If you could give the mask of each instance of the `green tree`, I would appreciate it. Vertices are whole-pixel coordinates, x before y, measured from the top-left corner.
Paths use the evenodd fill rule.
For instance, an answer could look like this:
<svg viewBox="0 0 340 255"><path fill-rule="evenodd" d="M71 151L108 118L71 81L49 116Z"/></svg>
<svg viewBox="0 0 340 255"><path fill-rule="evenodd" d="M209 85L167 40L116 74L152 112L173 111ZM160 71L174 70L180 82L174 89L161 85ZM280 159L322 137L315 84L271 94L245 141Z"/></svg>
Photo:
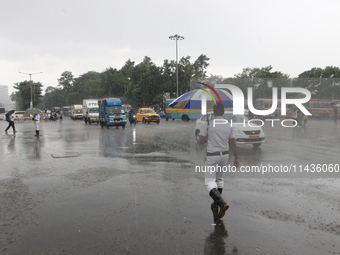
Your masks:
<svg viewBox="0 0 340 255"><path fill-rule="evenodd" d="M30 81L25 80L25 81L18 83L14 84L14 89L18 90L19 93L16 93L12 98L16 100L16 102L20 109L24 110L30 107L31 98L32 100L33 106L35 106L39 103L42 102L42 86L43 86L40 82L36 82Z"/></svg>
<svg viewBox="0 0 340 255"><path fill-rule="evenodd" d="M21 108L20 104L21 100L21 96L20 91L14 91L16 92L12 92L12 94L10 96L11 101L15 102L15 109L23 109L25 108Z"/></svg>
<svg viewBox="0 0 340 255"><path fill-rule="evenodd" d="M118 70L110 67L111 68L107 68L102 74L101 72L102 82L102 89L103 93L102 94L107 96L103 96L105 97L111 97L115 95L116 88L115 90L116 82L116 78L118 74Z"/></svg>
<svg viewBox="0 0 340 255"><path fill-rule="evenodd" d="M121 81L124 88L124 95L127 99L129 96L129 89L132 75L134 68L135 62L134 62L129 59L130 60L126 61L125 65L121 68L119 72L122 78Z"/></svg>
<svg viewBox="0 0 340 255"><path fill-rule="evenodd" d="M45 93L43 98L43 102L40 104L39 104L38 108L43 109L50 109L55 106L62 107L69 104L68 103L67 101L68 99L67 94L66 90L65 90L61 88L57 88L50 86L46 88Z"/></svg>
<svg viewBox="0 0 340 255"><path fill-rule="evenodd" d="M193 64L194 72L194 78L202 78L207 76L206 73L206 69L209 65L208 61L210 60L206 55L202 54L201 54Z"/></svg>
<svg viewBox="0 0 340 255"><path fill-rule="evenodd" d="M166 59L166 61L165 59L161 68L162 82L162 88L163 92L169 92L171 96L172 97L173 97L173 93L176 93L176 66L175 61L170 61Z"/></svg>
<svg viewBox="0 0 340 255"><path fill-rule="evenodd" d="M339 67L332 66L328 66L324 69L317 67L315 67L309 70L303 72L299 75L297 79L294 79L293 84L294 86L301 87L308 89L312 93L312 98L317 99L317 98L324 99L336 99L340 98L340 71Z"/></svg>
<svg viewBox="0 0 340 255"><path fill-rule="evenodd" d="M133 95L133 99L136 103L141 105L146 106L156 103L160 103L154 101L157 95L162 93L162 79L161 77L162 69L154 64L149 57L145 56L143 61L139 64L133 69L132 78L132 83L134 84ZM138 96L137 93L141 93Z"/></svg>
<svg viewBox="0 0 340 255"><path fill-rule="evenodd" d="M272 87L276 87L279 88L284 87L288 87L292 86L288 75L278 71L272 72L272 66L268 66L261 68L244 68L242 73L236 74L233 79L228 79L223 82L227 83L228 82L237 86L242 90L245 95L247 94L247 88L252 86L253 90L253 94L254 100L258 98L272 98ZM278 95L280 98L280 88L278 91Z"/></svg>
<svg viewBox="0 0 340 255"><path fill-rule="evenodd" d="M192 64L190 61L190 56L183 57L179 60L178 67L178 85L179 95L186 93L190 90L190 82L192 78L198 78L202 79L207 77L206 73L206 69L209 65L209 58L205 55L201 54ZM171 93L172 97L177 90L176 77L176 61L171 61L165 60L162 67L162 76L163 90Z"/></svg>
<svg viewBox="0 0 340 255"><path fill-rule="evenodd" d="M68 93L72 86L74 81L74 77L72 73L73 72L68 71L64 71L61 75L61 76L58 80L58 86L62 87Z"/></svg>
<svg viewBox="0 0 340 255"><path fill-rule="evenodd" d="M92 98L96 99L102 96L101 86L102 84L102 78L100 73L94 71L90 71L84 74L83 74L77 78L74 79L73 85L70 90L68 96L69 94L69 102L71 105L76 104L82 104L82 100L88 98Z"/></svg>
<svg viewBox="0 0 340 255"><path fill-rule="evenodd" d="M220 75L216 75L210 74L210 76L205 78L204 81L206 83L212 86L215 86L216 84L220 84L224 83L224 78Z"/></svg>
<svg viewBox="0 0 340 255"><path fill-rule="evenodd" d="M50 107L55 106L78 104L85 98L120 97L125 102L146 106L161 102L164 92L170 92L172 96L176 93L177 88L176 81L176 64L174 60L171 61L165 60L162 66L157 66L150 58L146 56L141 63L136 65L135 62L128 59L120 70L115 68L110 67L101 73L90 71L75 78L70 70L63 72L58 80L58 88L49 87L46 92L42 106ZM178 65L179 93L182 94L190 90L190 80L194 77L206 77L206 69L209 64L209 58L202 54L192 64L189 56L181 58Z"/></svg>
<svg viewBox="0 0 340 255"><path fill-rule="evenodd" d="M178 67L179 67L179 95L183 94L189 91L190 91L190 82L195 73L195 69L194 65L190 63L190 56L186 56L188 57L183 57L180 59ZM196 64L198 65L198 61Z"/></svg>

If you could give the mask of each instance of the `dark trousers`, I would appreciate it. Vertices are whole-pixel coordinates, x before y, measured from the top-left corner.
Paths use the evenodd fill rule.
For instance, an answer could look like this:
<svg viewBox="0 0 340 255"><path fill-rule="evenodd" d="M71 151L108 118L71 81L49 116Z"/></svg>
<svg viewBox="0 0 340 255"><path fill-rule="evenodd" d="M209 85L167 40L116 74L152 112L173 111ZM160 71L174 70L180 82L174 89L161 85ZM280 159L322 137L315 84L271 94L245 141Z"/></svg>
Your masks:
<svg viewBox="0 0 340 255"><path fill-rule="evenodd" d="M9 124L5 131L7 131L11 126L15 132L15 130L14 121L9 121Z"/></svg>

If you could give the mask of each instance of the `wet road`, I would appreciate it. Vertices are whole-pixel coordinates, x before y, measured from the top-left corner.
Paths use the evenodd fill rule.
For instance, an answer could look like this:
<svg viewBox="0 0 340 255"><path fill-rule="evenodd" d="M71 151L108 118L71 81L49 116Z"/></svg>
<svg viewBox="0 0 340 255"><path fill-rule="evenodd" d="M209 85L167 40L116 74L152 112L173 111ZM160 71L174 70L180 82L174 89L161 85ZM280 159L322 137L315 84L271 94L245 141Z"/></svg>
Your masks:
<svg viewBox="0 0 340 255"><path fill-rule="evenodd" d="M40 138L34 137L34 123L16 123L18 134L2 134L0 148L1 163L0 180L0 254L340 254L340 194L339 173L295 172L278 174L246 173L229 173L225 175L225 190L223 194L230 207L222 221L214 226L210 209L211 200L204 185L204 174L195 172L195 165L204 165L203 148L197 146L193 133L194 123L163 121L159 124L139 124L135 126L127 126L125 130L118 128L102 129L96 125L86 125L82 122L65 119L63 123L53 122L40 123ZM340 125L336 126L330 120L324 121L310 120L304 130L300 128L288 129L278 125L273 128L265 125L266 143L256 150L250 145L239 146L240 163L244 166L278 165L339 164ZM0 128L5 129L7 122L0 120Z"/></svg>

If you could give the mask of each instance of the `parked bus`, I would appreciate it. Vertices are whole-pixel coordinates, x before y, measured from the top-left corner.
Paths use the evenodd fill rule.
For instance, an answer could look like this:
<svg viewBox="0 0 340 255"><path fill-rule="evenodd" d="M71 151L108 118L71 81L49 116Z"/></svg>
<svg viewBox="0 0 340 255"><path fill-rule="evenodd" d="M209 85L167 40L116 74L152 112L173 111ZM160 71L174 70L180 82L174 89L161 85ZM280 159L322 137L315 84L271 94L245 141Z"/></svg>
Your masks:
<svg viewBox="0 0 340 255"><path fill-rule="evenodd" d="M201 111L201 109L194 109L174 108L169 107L169 104L176 99L167 99L165 105L166 120L170 119L170 118L174 120L175 119L180 119L184 121L188 121L191 119L198 119L202 116ZM210 100L208 103L209 104Z"/></svg>
<svg viewBox="0 0 340 255"><path fill-rule="evenodd" d="M70 117L71 111L71 106L63 106L62 111L63 116L66 116Z"/></svg>
<svg viewBox="0 0 340 255"><path fill-rule="evenodd" d="M335 100L333 99L312 99L304 105L308 108L308 109L312 115L312 117L323 118L330 118L334 116L334 112L333 107L330 103Z"/></svg>
<svg viewBox="0 0 340 255"><path fill-rule="evenodd" d="M169 113L170 112L172 120L176 119L180 119L184 121L188 121L192 119L198 119L202 116L201 111L201 109L176 109L170 108L171 110L168 109Z"/></svg>
<svg viewBox="0 0 340 255"><path fill-rule="evenodd" d="M166 120L167 121L172 118L171 115L171 114L173 110L173 109L169 107L169 104L176 99L166 99L166 101L164 105L165 114Z"/></svg>
<svg viewBox="0 0 340 255"><path fill-rule="evenodd" d="M312 115L311 117L324 118L329 118L333 116L334 115L334 111L332 106L330 103L335 100L333 99L310 99L308 102L303 104L308 110ZM260 98L255 100L254 107L257 109L261 107L264 109L269 109L272 105L272 99ZM287 111L286 118L290 118L292 114L292 109L293 105L287 105ZM281 110L277 109L274 114L277 116L281 116ZM281 100L278 100L278 104L277 107L281 108Z"/></svg>
<svg viewBox="0 0 340 255"><path fill-rule="evenodd" d="M255 109L262 110L266 110L271 108L273 103L273 101L272 99L264 98L260 98L255 100L254 105L253 105ZM281 115L281 101L282 100L278 99L276 109L273 114L275 115L272 117L280 117ZM287 112L285 117L291 117L291 109L293 105L287 105Z"/></svg>

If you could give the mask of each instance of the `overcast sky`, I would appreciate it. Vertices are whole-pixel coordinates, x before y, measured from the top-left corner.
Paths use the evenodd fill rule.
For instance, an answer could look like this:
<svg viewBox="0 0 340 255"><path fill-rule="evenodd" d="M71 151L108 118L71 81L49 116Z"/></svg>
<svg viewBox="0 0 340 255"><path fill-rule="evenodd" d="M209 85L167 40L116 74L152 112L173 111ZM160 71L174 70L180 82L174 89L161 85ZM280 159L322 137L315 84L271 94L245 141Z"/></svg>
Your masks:
<svg viewBox="0 0 340 255"><path fill-rule="evenodd" d="M186 38L178 43L178 57L190 56L193 62L201 53L210 58L208 74L220 75L230 77L248 67L263 67L272 65L274 71L280 71L294 77L314 67L340 66L339 34L340 16L338 12L340 8L340 0L287 0L283 1L265 0L212 0L208 1L198 0L173 0L169 1L157 0L60 0L56 1L44 0L0 0L0 85L9 85L10 94L14 83L29 79L29 75L23 75L18 72L31 73L43 72L32 76L32 81L40 81L45 87L58 85L57 80L63 71L71 71L75 77L92 70L101 72L110 67L120 69L128 59L140 63L146 55L159 66L165 59L176 60L175 41L170 40L169 35L180 34Z"/></svg>

